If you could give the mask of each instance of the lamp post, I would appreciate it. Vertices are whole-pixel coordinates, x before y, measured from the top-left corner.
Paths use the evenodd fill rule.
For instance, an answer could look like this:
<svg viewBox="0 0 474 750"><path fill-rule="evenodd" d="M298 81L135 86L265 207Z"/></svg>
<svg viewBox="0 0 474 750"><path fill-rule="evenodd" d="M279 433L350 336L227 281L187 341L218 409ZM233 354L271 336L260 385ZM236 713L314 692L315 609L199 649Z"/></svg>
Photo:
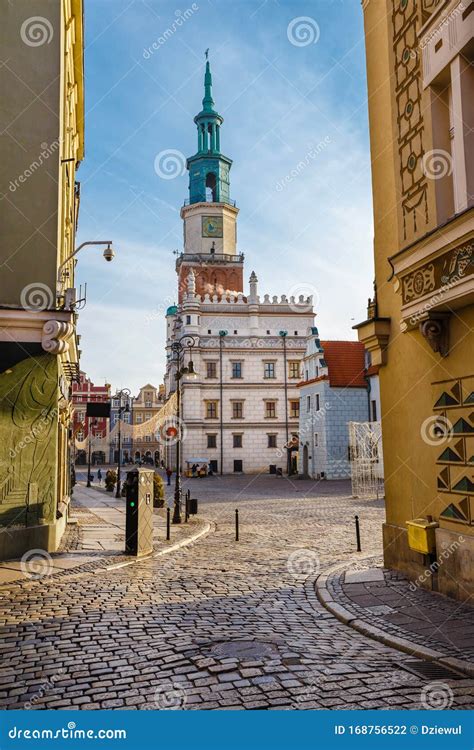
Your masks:
<svg viewBox="0 0 474 750"><path fill-rule="evenodd" d="M129 404L131 393L130 389L126 388L122 388L116 395L119 399L118 416L118 450L117 473L116 498L120 498L121 470L121 417L124 412L129 413L130 411ZM125 406L122 406L122 399L125 394L126 402Z"/></svg>
<svg viewBox="0 0 474 750"><path fill-rule="evenodd" d="M176 457L176 476L174 496L173 524L181 524L181 426L180 422L181 418L181 381L184 375L196 377L194 366L192 359L190 358L187 367L184 363L184 353L186 348L191 356L191 350L195 345L197 341L196 337L190 334L186 334L180 339L172 343L171 348L176 364L176 372L175 376L177 384L176 390L177 396L176 406L177 426Z"/></svg>
<svg viewBox="0 0 474 750"><path fill-rule="evenodd" d="M225 330L219 330L219 349L220 371L220 401L219 405L220 415L220 475L223 476L223 342L224 338L229 332Z"/></svg>
<svg viewBox="0 0 474 750"><path fill-rule="evenodd" d="M279 334L282 339L283 343L284 367L284 382L285 404L285 419L286 439L287 461L287 474L291 475L291 464L289 440L288 408L288 393L287 370L287 362L286 339L288 332L282 329Z"/></svg>
<svg viewBox="0 0 474 750"><path fill-rule="evenodd" d="M90 479L91 473L91 453L92 431L91 427L97 427L97 422L96 418L91 424L91 418L89 415L88 420L88 466L87 483L86 487L91 487L91 483Z"/></svg>

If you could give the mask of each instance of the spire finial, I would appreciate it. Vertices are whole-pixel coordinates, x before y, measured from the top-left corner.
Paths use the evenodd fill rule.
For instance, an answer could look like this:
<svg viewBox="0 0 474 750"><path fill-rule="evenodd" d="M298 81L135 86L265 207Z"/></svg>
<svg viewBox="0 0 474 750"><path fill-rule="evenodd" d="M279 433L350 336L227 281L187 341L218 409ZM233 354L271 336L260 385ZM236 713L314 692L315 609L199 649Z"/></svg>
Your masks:
<svg viewBox="0 0 474 750"><path fill-rule="evenodd" d="M208 112L213 112L214 108L214 102L212 96L212 76L208 57L209 49L207 49L205 53L206 61L206 65L204 82L204 86L205 90L204 97L202 102L203 106L203 111Z"/></svg>
<svg viewBox="0 0 474 750"><path fill-rule="evenodd" d="M208 47L205 51L205 56L207 62L209 54L209 49Z"/></svg>

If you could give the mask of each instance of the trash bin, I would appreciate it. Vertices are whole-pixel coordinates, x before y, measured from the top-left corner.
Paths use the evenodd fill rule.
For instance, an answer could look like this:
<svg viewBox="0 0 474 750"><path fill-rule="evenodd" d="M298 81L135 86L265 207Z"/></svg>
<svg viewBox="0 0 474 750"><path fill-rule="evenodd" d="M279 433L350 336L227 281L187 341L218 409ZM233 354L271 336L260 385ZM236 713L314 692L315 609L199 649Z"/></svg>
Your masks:
<svg viewBox="0 0 474 750"><path fill-rule="evenodd" d="M269 474L274 475L276 474L276 465L269 465Z"/></svg>
<svg viewBox="0 0 474 750"><path fill-rule="evenodd" d="M190 498L189 501L189 513L190 515L194 515L198 513L198 499L196 498Z"/></svg>

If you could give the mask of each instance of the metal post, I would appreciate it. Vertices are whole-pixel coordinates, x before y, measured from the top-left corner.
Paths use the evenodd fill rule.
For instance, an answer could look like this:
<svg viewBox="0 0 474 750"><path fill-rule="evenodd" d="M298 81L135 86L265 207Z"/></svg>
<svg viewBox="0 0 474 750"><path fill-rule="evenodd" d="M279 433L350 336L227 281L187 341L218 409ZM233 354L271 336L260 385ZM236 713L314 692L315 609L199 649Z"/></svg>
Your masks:
<svg viewBox="0 0 474 750"><path fill-rule="evenodd" d="M287 331L281 331L280 334L283 340L284 369L284 382L285 404L285 418L286 440L287 464L287 472L288 476L292 474L291 467L291 455L289 443L289 432L288 409L288 393L287 370L287 362L286 339Z"/></svg>
<svg viewBox="0 0 474 750"><path fill-rule="evenodd" d="M181 408L181 375L180 370L181 358L178 354L177 381L177 411L176 409L178 434L176 445L176 473L175 484L174 501L173 524L177 524L181 523L181 440L181 433L180 420L181 416L180 412Z"/></svg>
<svg viewBox="0 0 474 750"><path fill-rule="evenodd" d="M189 497L190 493L189 489L186 493L185 498L185 522L188 522L189 514Z"/></svg>
<svg viewBox="0 0 474 750"><path fill-rule="evenodd" d="M88 462L87 483L86 487L91 487L90 475L91 473L91 417L89 416L87 417L88 421Z"/></svg>
<svg viewBox="0 0 474 750"><path fill-rule="evenodd" d="M120 393L120 397L118 413L118 454L117 475L117 479L116 492L115 497L118 498L120 497L121 470L121 425L122 403L122 393Z"/></svg>
<svg viewBox="0 0 474 750"><path fill-rule="evenodd" d="M170 540L170 509L171 508L167 507L166 518L166 540Z"/></svg>
<svg viewBox="0 0 474 750"><path fill-rule="evenodd" d="M220 475L223 476L223 340L224 334L220 331L219 344L220 372L220 400L219 404L220 416Z"/></svg>
<svg viewBox="0 0 474 750"><path fill-rule="evenodd" d="M359 520L359 516L355 514L355 523L356 535L357 551L360 552L361 550L360 529Z"/></svg>
<svg viewBox="0 0 474 750"><path fill-rule="evenodd" d="M238 541L239 541L239 512L237 508L235 511L235 540Z"/></svg>

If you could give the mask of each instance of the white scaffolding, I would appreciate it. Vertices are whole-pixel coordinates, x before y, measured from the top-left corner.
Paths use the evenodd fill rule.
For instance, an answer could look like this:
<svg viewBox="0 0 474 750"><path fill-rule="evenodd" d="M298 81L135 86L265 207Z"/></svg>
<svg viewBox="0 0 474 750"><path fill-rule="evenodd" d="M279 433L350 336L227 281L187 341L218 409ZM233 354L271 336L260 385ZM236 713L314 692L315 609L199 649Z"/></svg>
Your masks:
<svg viewBox="0 0 474 750"><path fill-rule="evenodd" d="M381 421L375 422L349 422L349 438L351 465L352 493L354 497L379 499L384 496L384 475L382 442Z"/></svg>

